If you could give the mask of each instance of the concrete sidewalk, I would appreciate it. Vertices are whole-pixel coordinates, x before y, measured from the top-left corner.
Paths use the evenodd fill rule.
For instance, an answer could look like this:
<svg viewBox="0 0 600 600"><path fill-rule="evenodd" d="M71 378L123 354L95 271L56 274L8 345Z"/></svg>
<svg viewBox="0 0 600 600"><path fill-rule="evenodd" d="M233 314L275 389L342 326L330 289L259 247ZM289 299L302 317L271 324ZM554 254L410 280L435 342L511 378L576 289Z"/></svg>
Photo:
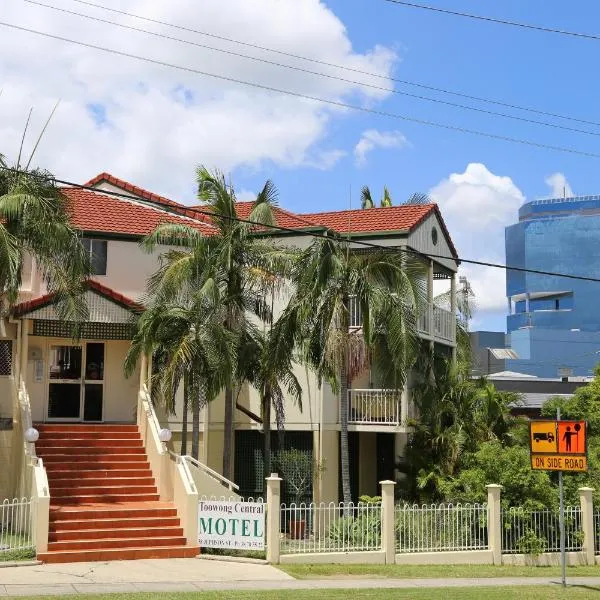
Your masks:
<svg viewBox="0 0 600 600"><path fill-rule="evenodd" d="M265 564L232 562L219 560L193 559L168 559L164 560L147 560L43 565L0 568L0 597L29 595L33 596L50 595L64 596L88 593L116 593L233 590L333 589L466 587L501 586L558 585L559 577L505 578L490 578L472 579L456 578L434 579L361 579L357 578L297 580L277 569ZM600 586L600 577L580 577L568 579L569 585Z"/></svg>

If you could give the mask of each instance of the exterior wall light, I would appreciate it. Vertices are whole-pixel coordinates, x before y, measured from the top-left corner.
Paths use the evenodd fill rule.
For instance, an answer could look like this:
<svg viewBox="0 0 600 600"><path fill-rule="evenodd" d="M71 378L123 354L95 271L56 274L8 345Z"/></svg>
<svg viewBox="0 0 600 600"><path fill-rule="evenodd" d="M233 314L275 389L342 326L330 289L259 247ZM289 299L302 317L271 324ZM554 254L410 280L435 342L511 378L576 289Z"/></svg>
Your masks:
<svg viewBox="0 0 600 600"><path fill-rule="evenodd" d="M161 442L168 442L170 441L172 437L172 433L169 429L165 428L164 428L159 431L159 438Z"/></svg>
<svg viewBox="0 0 600 600"><path fill-rule="evenodd" d="M24 436L26 441L30 443L35 443L39 438L39 432L36 428L30 427L25 431Z"/></svg>

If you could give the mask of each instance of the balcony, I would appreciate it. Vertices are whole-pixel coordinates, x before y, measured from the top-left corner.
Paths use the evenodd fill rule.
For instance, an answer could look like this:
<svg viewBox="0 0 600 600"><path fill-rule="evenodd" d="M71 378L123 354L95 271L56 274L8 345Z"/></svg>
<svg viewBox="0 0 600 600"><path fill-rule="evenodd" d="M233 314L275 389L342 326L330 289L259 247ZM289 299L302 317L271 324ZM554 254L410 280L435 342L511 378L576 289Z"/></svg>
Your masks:
<svg viewBox="0 0 600 600"><path fill-rule="evenodd" d="M348 392L349 425L400 426L402 421L401 410L401 390L381 389L350 389Z"/></svg>
<svg viewBox="0 0 600 600"><path fill-rule="evenodd" d="M451 311L442 308L433 304L429 304L427 308L417 321L417 328L418 334L422 337L443 343L453 345L456 340L456 325L455 318ZM349 306L349 320L351 328L360 328L362 325L362 316L360 308L354 297L351 296Z"/></svg>

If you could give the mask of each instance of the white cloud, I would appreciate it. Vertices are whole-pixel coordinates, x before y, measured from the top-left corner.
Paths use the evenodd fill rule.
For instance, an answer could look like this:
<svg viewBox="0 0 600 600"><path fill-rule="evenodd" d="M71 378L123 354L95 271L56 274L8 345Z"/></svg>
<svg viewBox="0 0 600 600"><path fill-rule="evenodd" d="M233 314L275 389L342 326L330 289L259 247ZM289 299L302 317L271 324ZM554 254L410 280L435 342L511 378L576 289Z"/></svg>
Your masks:
<svg viewBox="0 0 600 600"><path fill-rule="evenodd" d="M454 173L442 181L429 192L432 199L437 202L457 248L459 256L479 261L505 264L504 236L504 227L517 221L517 211L526 198L510 177L495 175L482 163L470 163L463 173ZM505 270L496 268L479 266L463 263L459 274L467 276L475 295L475 304L478 311L491 312L504 311L506 306L505 287Z"/></svg>
<svg viewBox="0 0 600 600"><path fill-rule="evenodd" d="M555 172L545 179L545 183L550 187L551 193L551 197L554 198L571 197L575 195L571 187L564 174L560 172Z"/></svg>
<svg viewBox="0 0 600 600"><path fill-rule="evenodd" d="M286 167L308 166L330 169L343 155L341 150L324 149L331 120L347 117L348 110L110 54L0 27L0 80L5 91L0 99L0 152L15 157L29 106L35 108L28 148L57 97L63 101L41 145L36 162L64 178L81 181L105 170L155 190L193 203L190 192L195 165L203 163L229 172L242 165L257 169L267 162ZM185 0L131 0L126 7L131 13L277 49L385 76L390 75L397 58L393 50L379 45L364 52L356 52L340 19L321 0L228 0L204 0L201 8ZM319 77L139 33L124 30L13 0L2 0L4 21L169 63L337 101L376 103L388 97L389 92ZM66 0L55 0L55 5L208 45L291 64L298 61L157 25L120 17L93 8L76 6ZM351 79L365 83L380 83L377 78L356 74ZM104 0L103 5L122 9L121 0Z"/></svg>
<svg viewBox="0 0 600 600"><path fill-rule="evenodd" d="M363 132L361 138L354 148L354 154L357 166L362 166L366 164L367 154L377 148L400 148L409 144L406 138L400 131L386 131L382 132L374 129L370 129Z"/></svg>
<svg viewBox="0 0 600 600"><path fill-rule="evenodd" d="M246 189L241 189L243 190L237 191L235 193L237 200L241 202L252 201L256 200L257 195L256 193Z"/></svg>

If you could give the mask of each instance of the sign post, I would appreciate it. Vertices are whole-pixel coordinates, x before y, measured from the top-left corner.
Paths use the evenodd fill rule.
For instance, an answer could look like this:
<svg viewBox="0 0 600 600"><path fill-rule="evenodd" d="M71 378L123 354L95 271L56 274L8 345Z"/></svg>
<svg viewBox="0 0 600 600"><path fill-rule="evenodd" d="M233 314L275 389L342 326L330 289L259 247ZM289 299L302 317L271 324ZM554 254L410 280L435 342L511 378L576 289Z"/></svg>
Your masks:
<svg viewBox="0 0 600 600"><path fill-rule="evenodd" d="M565 530L564 505L563 470L559 471L559 517L560 539L561 565L561 572L562 586L566 588L566 563L565 540ZM561 411L560 413L560 406L557 410L557 423L560 423ZM559 430L560 432L560 425Z"/></svg>
<svg viewBox="0 0 600 600"><path fill-rule="evenodd" d="M559 485L559 518L562 586L566 588L566 564L563 472L583 472L588 470L587 453L587 423L583 421L561 420L560 408L557 408L557 420L530 420L530 440L531 462L532 469L537 470L558 471Z"/></svg>

